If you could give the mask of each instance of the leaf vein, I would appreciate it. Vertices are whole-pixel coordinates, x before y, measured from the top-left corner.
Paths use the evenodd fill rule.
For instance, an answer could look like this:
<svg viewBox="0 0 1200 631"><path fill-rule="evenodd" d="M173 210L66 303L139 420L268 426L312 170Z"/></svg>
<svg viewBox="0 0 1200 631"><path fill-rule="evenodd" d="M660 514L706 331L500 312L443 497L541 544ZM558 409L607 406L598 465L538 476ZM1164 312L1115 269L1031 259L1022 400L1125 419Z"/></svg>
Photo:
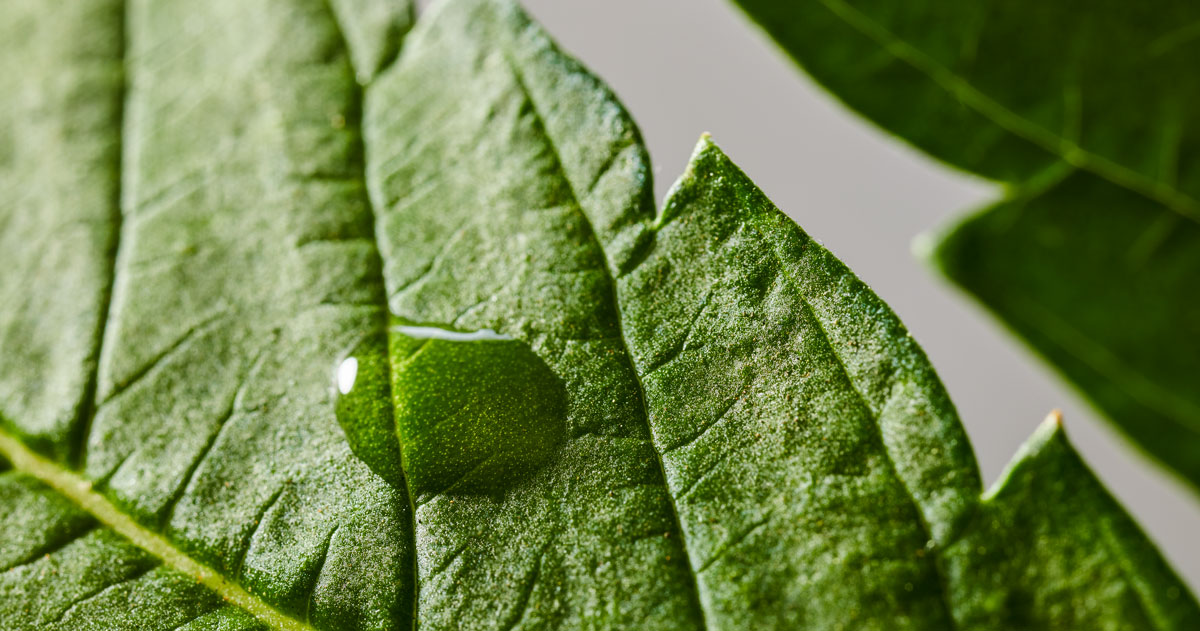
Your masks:
<svg viewBox="0 0 1200 631"><path fill-rule="evenodd" d="M194 341L196 337L219 320L223 313L222 312L207 318L186 330L183 334L130 375L120 382L116 383L100 404L102 406L112 401L135 385L141 380L153 372L156 367L167 361L177 353L187 348Z"/></svg>
<svg viewBox="0 0 1200 631"><path fill-rule="evenodd" d="M37 549L26 557L5 568L0 569L0 573L15 571L23 567L36 563L38 560L54 554L86 536L97 528L96 524L92 523L79 532L46 546Z"/></svg>
<svg viewBox="0 0 1200 631"><path fill-rule="evenodd" d="M1045 128L1015 112L981 91L965 78L939 63L927 54L903 39L844 0L818 0L832 13L849 26L919 71L963 103L997 125L1019 137L1076 166L1086 169L1117 186L1136 192L1156 200L1194 223L1200 224L1200 201L1169 183L1155 180L1124 165L1085 149L1071 139Z"/></svg>
<svg viewBox="0 0 1200 631"><path fill-rule="evenodd" d="M845 378L848 385L872 420L886 464L910 501L926 542L933 541L932 530L913 491L902 477L883 436L878 414L858 386L854 377L821 319L805 295L801 285L788 272L789 268L779 251L775 241L756 231L757 237L772 245L771 251L778 263L781 276L790 283L804 308L812 318L838 368ZM941 587L939 593L942 604L952 628L958 628L953 614L954 610L949 601L948 579L942 565L940 554L936 546L931 552L933 566Z"/></svg>
<svg viewBox="0 0 1200 631"><path fill-rule="evenodd" d="M519 66L506 50L505 59L516 84L528 102L535 121L545 139L571 195L575 206L598 246L602 249L596 231L583 207L581 199L568 175L559 151L547 127L539 106L528 87ZM652 441L651 446L654 450L659 474L664 485L675 528L680 534L680 545L691 569L691 592L704 628L710 628L691 556L675 499L670 490L663 461L663 455ZM625 337L621 321L621 312L616 290L616 280L608 267L604 266L609 285L614 315L625 352L625 360L630 362L644 418L649 432L649 410L647 406L645 391L641 378L632 362L628 341Z"/></svg>
<svg viewBox="0 0 1200 631"><path fill-rule="evenodd" d="M353 118L357 123L354 151L357 155L355 175L362 184L364 204L372 220L371 225L375 227L378 220L377 206L380 202L368 183L366 175L366 146L363 138L362 121L365 117L364 107L366 86L362 83L355 82L355 114ZM410 579L412 583L411 600L411 629L415 630L418 626L419 602L419 564L416 538L417 508L411 487L407 482L407 475L401 472L405 480L404 493L409 505L410 516L408 538L412 560ZM331 0L323 0L323 4L340 44L349 61L350 68L357 77L372 77L376 69L357 68L340 16ZM398 60L400 51L398 50L385 61L385 67L390 66ZM428 340L406 359L410 362L428 346ZM380 249L376 227L370 236L375 243L377 255ZM384 290L384 309L387 314L389 300ZM384 363L388 370L392 369L390 361ZM380 284L384 280L380 271ZM379 270L383 268L381 260ZM389 375L387 382L392 382Z"/></svg>
<svg viewBox="0 0 1200 631"><path fill-rule="evenodd" d="M73 611L78 607L85 604L90 601L100 597L109 591L117 588L123 585L134 582L142 578L159 567L157 564L153 564L148 567L138 571L134 575L103 587L86 593L75 600L56 617L50 624L55 625L61 622Z"/></svg>
<svg viewBox="0 0 1200 631"><path fill-rule="evenodd" d="M696 572L701 573L706 571L717 561L721 559L744 541L753 533L767 524L772 516L774 511L769 511L764 517L752 524L739 535L729 540L706 561L701 566Z"/></svg>

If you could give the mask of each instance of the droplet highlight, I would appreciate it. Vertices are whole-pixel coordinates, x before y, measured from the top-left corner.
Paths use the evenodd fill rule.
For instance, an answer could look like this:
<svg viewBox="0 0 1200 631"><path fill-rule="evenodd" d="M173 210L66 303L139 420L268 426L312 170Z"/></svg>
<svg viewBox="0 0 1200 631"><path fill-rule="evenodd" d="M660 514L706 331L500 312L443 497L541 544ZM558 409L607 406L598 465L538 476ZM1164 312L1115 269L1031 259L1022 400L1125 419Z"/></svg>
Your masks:
<svg viewBox="0 0 1200 631"><path fill-rule="evenodd" d="M429 326L403 325L395 325L392 330L407 337L418 339L438 339L448 341L466 342L477 341L511 341L515 338L500 334L491 329L483 329L467 332L456 331Z"/></svg>
<svg viewBox="0 0 1200 631"><path fill-rule="evenodd" d="M349 394L352 390L357 377L358 365L357 357L348 357L340 363L337 373L337 381L339 394L344 395Z"/></svg>

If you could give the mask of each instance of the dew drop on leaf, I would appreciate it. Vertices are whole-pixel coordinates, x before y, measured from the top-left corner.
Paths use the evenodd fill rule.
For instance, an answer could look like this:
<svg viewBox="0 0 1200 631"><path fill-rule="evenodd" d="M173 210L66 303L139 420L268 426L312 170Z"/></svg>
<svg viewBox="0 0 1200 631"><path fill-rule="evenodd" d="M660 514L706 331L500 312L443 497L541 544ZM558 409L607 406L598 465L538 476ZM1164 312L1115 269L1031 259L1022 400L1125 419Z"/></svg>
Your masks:
<svg viewBox="0 0 1200 631"><path fill-rule="evenodd" d="M496 494L535 472L553 456L565 436L566 393L562 381L527 344L487 329L467 332L401 324L393 327L391 337L393 401L405 472L414 497L418 502L437 494Z"/></svg>
<svg viewBox="0 0 1200 631"><path fill-rule="evenodd" d="M526 343L490 330L456 331L439 327L401 323L394 325L388 333L369 337L338 363L334 377L337 393L336 414L353 452L377 474L399 489L405 482L419 503L437 495L498 494L538 470L555 454L565 435L566 394L562 381Z"/></svg>

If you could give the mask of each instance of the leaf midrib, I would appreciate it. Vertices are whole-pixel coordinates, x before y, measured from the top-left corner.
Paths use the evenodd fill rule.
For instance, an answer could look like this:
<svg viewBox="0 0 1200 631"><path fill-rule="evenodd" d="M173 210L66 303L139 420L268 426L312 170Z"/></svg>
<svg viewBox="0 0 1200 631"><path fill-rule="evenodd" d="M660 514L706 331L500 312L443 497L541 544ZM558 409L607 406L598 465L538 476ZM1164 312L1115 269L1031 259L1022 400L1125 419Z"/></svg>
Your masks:
<svg viewBox="0 0 1200 631"><path fill-rule="evenodd" d="M314 627L288 616L224 577L217 571L182 552L166 539L139 524L92 488L92 483L34 452L6 430L0 428L0 454L10 461L15 469L31 475L93 516L102 524L124 537L141 549L157 558L164 564L196 580L230 603L242 608L263 622L280 631L317 631Z"/></svg>
<svg viewBox="0 0 1200 631"><path fill-rule="evenodd" d="M1149 177L1126 166L1083 148L1076 142L1044 127L1008 108L974 86L970 81L956 73L844 0L817 0L829 11L848 26L874 42L889 54L920 72L963 103L1001 128L1041 148L1067 163L1090 172L1119 187L1155 200L1187 220L1200 225L1200 201L1172 185Z"/></svg>
<svg viewBox="0 0 1200 631"><path fill-rule="evenodd" d="M358 158L357 176L361 185L362 198L366 211L370 214L371 240L378 258L380 251L377 230L377 214L376 202L368 187L366 173L366 150L363 131L365 117L366 90L371 81L361 82L356 78L366 76L377 77L386 72L399 57L403 43L398 46L394 54L380 63L378 68L370 69L374 74L367 74L357 65L339 15L332 4L333 0L321 0L335 30L354 77L357 133L354 148ZM404 482L404 493L409 509L409 541L412 560L410 573L412 586L410 618L410 630L415 631L418 627L418 619L420 587L420 577L416 541L417 504L406 473L401 472ZM379 261L379 280L383 302L380 306L386 319L389 310L382 261ZM391 360L382 363L389 372L387 379L389 398L391 394ZM417 352L426 348L424 343ZM392 426L396 423L393 417Z"/></svg>

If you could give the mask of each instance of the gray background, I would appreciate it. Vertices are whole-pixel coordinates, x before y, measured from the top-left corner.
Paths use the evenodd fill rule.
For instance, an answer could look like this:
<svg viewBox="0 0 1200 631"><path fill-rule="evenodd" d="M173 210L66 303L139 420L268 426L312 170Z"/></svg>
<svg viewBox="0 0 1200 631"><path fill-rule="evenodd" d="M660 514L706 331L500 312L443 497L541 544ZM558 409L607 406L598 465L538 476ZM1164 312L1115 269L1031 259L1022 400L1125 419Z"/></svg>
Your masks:
<svg viewBox="0 0 1200 631"><path fill-rule="evenodd" d="M984 311L911 254L913 239L996 197L999 187L937 164L849 112L794 67L754 25L726 0L523 0L526 7L562 45L612 86L640 126L655 163L656 188L660 198L682 170L699 135L706 130L782 209L844 261L892 306L927 352L955 402L975 448L986 486L992 483L1015 452L1051 409L1062 409L1068 434L1093 469L1144 527L1195 592L1200 592L1200 498L1148 460L1105 424L1072 389Z"/></svg>

